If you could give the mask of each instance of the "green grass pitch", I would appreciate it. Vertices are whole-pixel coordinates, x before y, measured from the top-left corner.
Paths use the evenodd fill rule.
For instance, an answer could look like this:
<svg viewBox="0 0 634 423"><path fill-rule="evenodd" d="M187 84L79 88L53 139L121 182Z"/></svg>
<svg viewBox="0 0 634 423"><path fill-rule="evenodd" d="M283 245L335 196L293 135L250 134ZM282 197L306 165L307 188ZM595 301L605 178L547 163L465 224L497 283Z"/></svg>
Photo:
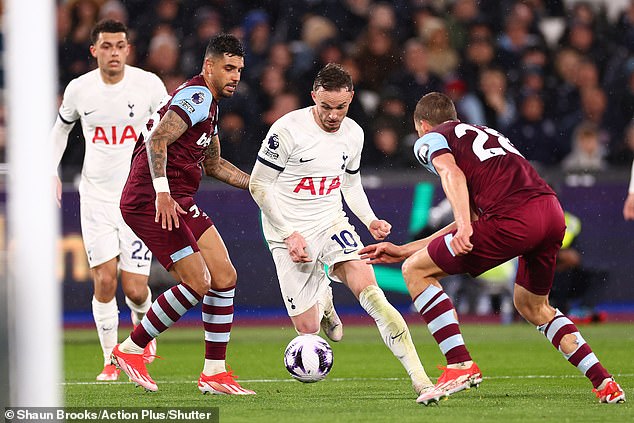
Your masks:
<svg viewBox="0 0 634 423"><path fill-rule="evenodd" d="M134 386L122 375L119 382L95 382L94 378L100 370L100 351L95 330L66 330L64 337L65 382L63 387L66 407L212 407L220 407L220 422L422 422L612 422L634 422L634 324L607 324L580 327L582 334L602 362L616 377L628 396L628 402L614 405L598 404L589 384L531 325L519 323L507 326L489 325L463 325L463 333L471 353L483 372L484 380L479 388L459 393L433 407L419 406L404 370L381 341L375 326L345 326L343 342L331 343L334 353L334 366L326 380L315 384L303 384L292 379L283 365L283 350L295 333L289 325L277 327L241 327L239 322L234 326L228 352L228 362L244 386L256 390L257 396L201 395L195 384L202 367L204 348L202 328L174 327L159 337L158 354L162 357L148 367L159 388L157 393L148 393ZM435 366L445 363L437 346L422 323L409 325L419 354L431 379L437 378L441 372Z"/></svg>

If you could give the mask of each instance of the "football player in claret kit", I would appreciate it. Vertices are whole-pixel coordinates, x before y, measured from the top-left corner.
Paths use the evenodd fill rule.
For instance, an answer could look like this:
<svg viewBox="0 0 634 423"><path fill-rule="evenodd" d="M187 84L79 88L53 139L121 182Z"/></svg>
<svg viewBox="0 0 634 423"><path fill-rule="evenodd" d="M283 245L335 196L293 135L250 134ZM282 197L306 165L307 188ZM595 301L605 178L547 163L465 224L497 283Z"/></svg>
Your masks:
<svg viewBox="0 0 634 423"><path fill-rule="evenodd" d="M362 246L361 240L343 211L342 195L350 209L365 225L376 240L384 239L390 232L391 225L374 214L362 186L359 172L364 136L362 128L346 115L354 94L351 76L339 65L331 63L320 70L314 82L312 96L315 105L288 113L273 124L262 144L250 179L250 192L262 211L264 234L273 257L284 302L298 334L318 334L321 327L332 341L340 341L343 335L342 324L334 308L330 280L344 283L352 292L369 315L374 318L382 339L408 372L415 390L419 395L433 387L419 359L405 321L396 309L390 304L377 284L373 270L360 260L358 253ZM328 275L323 269L328 265Z"/></svg>
<svg viewBox="0 0 634 423"><path fill-rule="evenodd" d="M433 390L423 393L417 401L426 405L480 383L483 377L465 345L451 300L443 290L438 280L448 275L466 273L476 276L519 255L519 264L514 291L514 302L519 313L542 333L565 358L589 379L601 403L616 403L625 401L625 393L602 365L571 319L549 305L548 296L553 280L557 253L561 246L565 231L564 214L554 191L549 187L508 139L494 129L459 122L453 102L444 94L433 92L420 98L414 113L414 124L420 137L414 147L415 156L425 168L440 177L442 186L452 207L455 221L428 237L400 246L384 242L365 247L360 254L371 263L392 263L404 261L402 272L415 307L421 314L447 361L447 365Z"/></svg>
<svg viewBox="0 0 634 423"><path fill-rule="evenodd" d="M131 308L132 324L138 324L151 305L151 293L147 283L152 256L144 243L124 222L119 207L121 193L130 168L130 160L137 137L150 116L157 110L160 102L167 94L164 84L156 75L125 64L130 48L127 28L123 23L105 19L92 28L90 52L97 61L98 68L71 81L67 86L51 136L54 147L54 172L57 183L57 199L61 202L61 183L57 175L57 168L68 143L68 135L77 121L81 122L86 148L79 187L82 236L94 282L94 295L92 301L92 310L104 358L104 368L97 377L97 381L113 381L118 379L119 371L110 361L111 351L118 341L119 312L115 296L117 285L117 271L119 270L126 303ZM156 343L152 342L146 347L145 360L151 362L156 351Z"/></svg>
<svg viewBox="0 0 634 423"><path fill-rule="evenodd" d="M205 354L204 366L198 381L198 389L204 393L247 395L256 393L240 386L225 365L226 352L233 320L233 304L237 275L220 234L207 214L197 206L193 198L199 187L203 172L233 186L244 189L248 187L249 175L220 157L220 143L218 135L218 102L233 95L239 82L244 64L244 48L236 36L221 33L209 41L205 54L201 73L178 87L148 122L135 147L130 174L123 190L120 205L124 219L147 245L157 259L179 283L159 296L141 322L126 340L114 348L112 355L113 362L123 369L133 382L153 392L159 389L148 373L142 357L143 348L202 300L202 317L204 326Z"/></svg>

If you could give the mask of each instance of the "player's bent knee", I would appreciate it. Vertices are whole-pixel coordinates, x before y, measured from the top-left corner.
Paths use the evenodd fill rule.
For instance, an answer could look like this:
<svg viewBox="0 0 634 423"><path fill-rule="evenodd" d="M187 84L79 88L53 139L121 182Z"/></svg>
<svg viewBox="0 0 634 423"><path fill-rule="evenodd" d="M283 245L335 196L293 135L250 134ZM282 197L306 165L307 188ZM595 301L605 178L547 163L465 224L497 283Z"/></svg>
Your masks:
<svg viewBox="0 0 634 423"><path fill-rule="evenodd" d="M115 296L117 287L117 278L110 275L104 272L95 272L93 275L95 287L95 294L101 302L102 300L106 302L110 300Z"/></svg>
<svg viewBox="0 0 634 423"><path fill-rule="evenodd" d="M419 268L413 261L408 258L404 262L402 268L402 273L407 287L410 291L415 285L418 286L424 278L430 276L425 273L423 269Z"/></svg>
<svg viewBox="0 0 634 423"><path fill-rule="evenodd" d="M197 293L203 297L211 288L211 281L208 275L205 276L188 279L183 278L182 282L186 284Z"/></svg>
<svg viewBox="0 0 634 423"><path fill-rule="evenodd" d="M202 293L207 293L211 288L211 282L210 278L205 278L201 280L199 284L201 294Z"/></svg>
<svg viewBox="0 0 634 423"><path fill-rule="evenodd" d="M232 287L236 285L237 279L237 273L234 267L230 266L229 268L213 273L211 279L211 287L217 289L222 289Z"/></svg>
<svg viewBox="0 0 634 423"><path fill-rule="evenodd" d="M116 275L111 274L111 272L103 271L93 271L94 282L104 288L111 288L116 289L117 279Z"/></svg>
<svg viewBox="0 0 634 423"><path fill-rule="evenodd" d="M412 262L408 259L407 259L403 262L402 269L402 274L406 281L406 284L408 279L411 279L413 270L413 266Z"/></svg>
<svg viewBox="0 0 634 423"><path fill-rule="evenodd" d="M141 286L124 287L124 293L133 303L137 304L141 304L145 302L148 296L148 290L146 285Z"/></svg>

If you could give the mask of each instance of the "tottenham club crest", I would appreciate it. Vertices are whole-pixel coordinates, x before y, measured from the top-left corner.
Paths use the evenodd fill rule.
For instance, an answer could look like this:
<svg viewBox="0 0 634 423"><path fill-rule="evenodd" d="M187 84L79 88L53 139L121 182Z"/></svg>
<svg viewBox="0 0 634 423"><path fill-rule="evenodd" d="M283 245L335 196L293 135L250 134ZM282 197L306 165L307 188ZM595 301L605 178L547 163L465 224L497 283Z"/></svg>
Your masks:
<svg viewBox="0 0 634 423"><path fill-rule="evenodd" d="M201 104L204 100L205 99L204 94L203 92L195 92L191 97L192 102L195 104Z"/></svg>
<svg viewBox="0 0 634 423"><path fill-rule="evenodd" d="M345 151L342 155L343 164L341 166L341 170L344 170L346 165L346 160L347 160L349 156L345 154Z"/></svg>
<svg viewBox="0 0 634 423"><path fill-rule="evenodd" d="M268 142L268 147L273 150L277 149L279 146L279 138L277 134L273 134L269 137Z"/></svg>

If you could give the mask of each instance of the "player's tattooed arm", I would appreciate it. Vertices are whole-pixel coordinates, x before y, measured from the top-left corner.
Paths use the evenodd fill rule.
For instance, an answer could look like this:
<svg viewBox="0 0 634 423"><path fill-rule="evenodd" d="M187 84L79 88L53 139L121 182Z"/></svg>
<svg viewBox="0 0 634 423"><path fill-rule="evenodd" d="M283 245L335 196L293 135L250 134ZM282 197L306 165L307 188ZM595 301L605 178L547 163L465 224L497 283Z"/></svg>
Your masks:
<svg viewBox="0 0 634 423"><path fill-rule="evenodd" d="M161 120L156 128L151 134L146 143L146 149L148 156L150 167L150 171L153 179L166 176L167 152L167 146L175 141L187 130L188 126L186 122L175 112L169 110Z"/></svg>
<svg viewBox="0 0 634 423"><path fill-rule="evenodd" d="M238 188L244 189L248 189L250 175L240 170L236 166L224 159L220 155L220 143L217 135L212 137L211 141L205 152L205 157L203 163L204 170L206 175L211 176L221 181Z"/></svg>

